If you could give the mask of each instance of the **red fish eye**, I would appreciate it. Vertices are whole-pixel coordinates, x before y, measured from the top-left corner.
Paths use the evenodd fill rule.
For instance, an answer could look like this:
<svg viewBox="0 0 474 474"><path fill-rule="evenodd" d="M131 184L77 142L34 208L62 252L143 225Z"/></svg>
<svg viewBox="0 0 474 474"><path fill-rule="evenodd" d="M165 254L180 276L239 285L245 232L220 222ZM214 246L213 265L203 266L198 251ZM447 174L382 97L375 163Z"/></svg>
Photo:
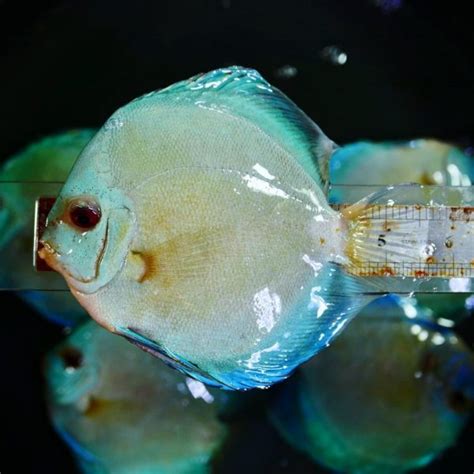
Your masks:
<svg viewBox="0 0 474 474"><path fill-rule="evenodd" d="M92 202L84 201L74 203L70 206L69 211L69 217L72 224L81 229L88 230L92 229L97 225L100 220L101 216L101 212L100 208L96 203Z"/></svg>
<svg viewBox="0 0 474 474"><path fill-rule="evenodd" d="M74 347L70 346L65 346L67 347L63 347L59 353L59 357L60 356L66 369L79 369L83 364L83 356L82 352L78 349Z"/></svg>

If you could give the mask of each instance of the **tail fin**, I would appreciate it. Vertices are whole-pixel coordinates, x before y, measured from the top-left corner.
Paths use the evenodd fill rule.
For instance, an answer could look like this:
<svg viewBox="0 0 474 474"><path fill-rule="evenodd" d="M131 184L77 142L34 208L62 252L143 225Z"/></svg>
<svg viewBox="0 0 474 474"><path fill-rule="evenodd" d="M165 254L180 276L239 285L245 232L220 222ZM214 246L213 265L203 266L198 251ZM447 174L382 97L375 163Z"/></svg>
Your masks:
<svg viewBox="0 0 474 474"><path fill-rule="evenodd" d="M349 232L346 253L350 263L347 269L351 274L370 277L379 276L407 277L420 279L438 277L442 278L471 276L464 262L464 251L457 245L451 246L447 239L451 233L461 243L460 229L467 225L462 219L461 213L452 211L464 209L449 207L449 197L444 201L432 200L433 188L414 185L390 187L370 195L357 203L342 210L342 214L347 220Z"/></svg>

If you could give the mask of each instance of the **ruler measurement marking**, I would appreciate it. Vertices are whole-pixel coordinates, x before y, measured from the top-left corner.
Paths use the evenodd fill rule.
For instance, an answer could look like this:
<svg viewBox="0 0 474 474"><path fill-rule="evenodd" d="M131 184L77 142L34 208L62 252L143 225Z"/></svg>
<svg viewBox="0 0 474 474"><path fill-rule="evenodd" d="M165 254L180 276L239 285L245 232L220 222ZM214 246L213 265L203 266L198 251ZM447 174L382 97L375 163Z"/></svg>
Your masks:
<svg viewBox="0 0 474 474"><path fill-rule="evenodd" d="M466 238L470 239L474 225L474 206L464 206L381 205L377 204L367 208L359 217L359 222L365 222L361 237L366 241L381 247L379 255L368 247L361 247L357 260L348 266L348 271L352 274L365 277L378 276L417 278L474 278L474 246L467 243ZM331 206L337 210L342 210L352 205ZM401 252L403 246L412 248L406 254ZM400 241L401 233L408 232L407 237ZM397 223L403 226L397 233Z"/></svg>
<svg viewBox="0 0 474 474"><path fill-rule="evenodd" d="M386 263L378 261L367 261L358 266L350 265L350 274L362 276L395 276L418 277L422 276L427 277L440 275L444 277L465 277L469 278L474 277L474 268L468 264L457 262L448 263L430 264L411 262L389 262L390 268L389 270Z"/></svg>

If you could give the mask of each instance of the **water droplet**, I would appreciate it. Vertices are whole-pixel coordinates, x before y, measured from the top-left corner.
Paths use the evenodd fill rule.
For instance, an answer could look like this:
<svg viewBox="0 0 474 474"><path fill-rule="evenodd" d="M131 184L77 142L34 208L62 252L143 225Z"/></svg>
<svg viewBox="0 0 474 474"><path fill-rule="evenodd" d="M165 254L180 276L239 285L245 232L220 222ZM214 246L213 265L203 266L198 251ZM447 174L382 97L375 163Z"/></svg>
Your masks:
<svg viewBox="0 0 474 474"><path fill-rule="evenodd" d="M291 65L284 65L275 70L275 77L279 78L280 79L290 79L294 77L298 74L298 71L296 67Z"/></svg>
<svg viewBox="0 0 474 474"><path fill-rule="evenodd" d="M333 64L333 65L340 66L344 65L347 61L348 57L347 53L346 53L338 47L333 45L334 46L328 46L324 48L321 52L321 57L326 60Z"/></svg>
<svg viewBox="0 0 474 474"><path fill-rule="evenodd" d="M424 247L421 251L421 256L426 258L429 257L433 256L436 250L436 246L433 242L429 242L428 244L424 246Z"/></svg>
<svg viewBox="0 0 474 474"><path fill-rule="evenodd" d="M112 117L106 122L104 126L105 130L110 130L117 129L122 127L124 123L121 119L116 117Z"/></svg>

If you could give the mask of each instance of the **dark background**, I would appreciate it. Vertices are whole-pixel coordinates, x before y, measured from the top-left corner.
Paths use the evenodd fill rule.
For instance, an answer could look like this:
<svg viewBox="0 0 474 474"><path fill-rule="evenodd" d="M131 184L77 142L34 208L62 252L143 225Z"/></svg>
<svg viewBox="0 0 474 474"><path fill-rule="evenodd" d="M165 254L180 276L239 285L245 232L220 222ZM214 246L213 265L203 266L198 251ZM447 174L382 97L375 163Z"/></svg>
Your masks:
<svg viewBox="0 0 474 474"><path fill-rule="evenodd" d="M117 108L138 95L213 68L234 64L254 67L289 96L316 121L329 136L339 144L365 138L377 140L435 136L470 148L474 140L473 117L474 38L470 2L397 1L353 0L301 1L176 0L130 1L119 0L87 1L37 1L31 5L20 0L0 0L0 102L2 118L0 156L3 160L32 141L67 128L99 126ZM41 358L45 351L61 338L61 330L37 316L12 295L4 293L0 295L2 338L0 349L1 402L0 472L74 472L71 456L49 426L42 397ZM218 472L278 472L301 473L324 472L284 445L257 409L235 425L236 437L230 442L225 454L216 463ZM473 473L473 428L471 423L458 445L425 471L435 473ZM347 54L347 63L341 66L321 57L322 48L335 45ZM294 66L298 73L293 78L281 78L276 71L284 65Z"/></svg>

